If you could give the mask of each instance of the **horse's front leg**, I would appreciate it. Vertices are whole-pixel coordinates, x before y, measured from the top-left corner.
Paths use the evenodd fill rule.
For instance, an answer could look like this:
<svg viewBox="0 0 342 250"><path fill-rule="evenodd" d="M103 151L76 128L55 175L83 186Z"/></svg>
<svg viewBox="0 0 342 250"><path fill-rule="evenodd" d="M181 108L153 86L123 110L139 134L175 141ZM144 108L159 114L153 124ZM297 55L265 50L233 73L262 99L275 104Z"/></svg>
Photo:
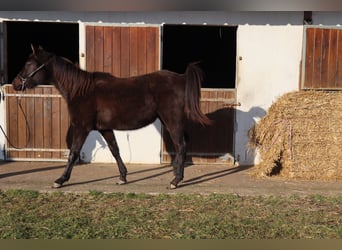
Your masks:
<svg viewBox="0 0 342 250"><path fill-rule="evenodd" d="M119 169L120 174L120 178L119 182L116 183L122 185L123 184L127 183L127 178L126 180L127 173L127 169L121 158L118 145L113 131L111 130L102 130L100 131L99 131L103 137L106 141L108 145L110 150L116 161Z"/></svg>
<svg viewBox="0 0 342 250"><path fill-rule="evenodd" d="M70 150L72 146L73 134L73 127L74 126L70 125L67 131L66 140L67 146L69 150Z"/></svg>
<svg viewBox="0 0 342 250"><path fill-rule="evenodd" d="M79 157L80 153L80 151L87 136L89 132L86 131L81 129L74 129L73 131L72 142L69 155L67 164L65 169L63 173L59 178L55 180L52 187L55 188L60 188L63 184L65 182L69 180L71 175L72 170L75 164L75 163Z"/></svg>

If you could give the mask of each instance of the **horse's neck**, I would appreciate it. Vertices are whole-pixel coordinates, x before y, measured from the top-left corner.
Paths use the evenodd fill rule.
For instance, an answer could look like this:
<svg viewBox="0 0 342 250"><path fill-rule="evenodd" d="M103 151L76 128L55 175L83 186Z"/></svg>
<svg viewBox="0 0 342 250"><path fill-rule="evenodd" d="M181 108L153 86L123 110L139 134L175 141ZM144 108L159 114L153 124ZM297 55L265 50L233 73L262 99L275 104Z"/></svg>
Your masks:
<svg viewBox="0 0 342 250"><path fill-rule="evenodd" d="M60 57L56 57L56 60L54 65L53 66L53 74L54 84L56 87L60 92L64 98L68 99L69 93L70 92L69 88L73 81L73 79L71 79L72 74L71 73L72 63L65 60L64 58Z"/></svg>
<svg viewBox="0 0 342 250"><path fill-rule="evenodd" d="M91 73L82 70L74 65L72 62L68 61L61 57L57 57L54 67L53 71L54 79L54 83L57 89L61 92L62 96L68 100L72 98L77 95L83 95L90 89L92 84L90 83L91 79Z"/></svg>

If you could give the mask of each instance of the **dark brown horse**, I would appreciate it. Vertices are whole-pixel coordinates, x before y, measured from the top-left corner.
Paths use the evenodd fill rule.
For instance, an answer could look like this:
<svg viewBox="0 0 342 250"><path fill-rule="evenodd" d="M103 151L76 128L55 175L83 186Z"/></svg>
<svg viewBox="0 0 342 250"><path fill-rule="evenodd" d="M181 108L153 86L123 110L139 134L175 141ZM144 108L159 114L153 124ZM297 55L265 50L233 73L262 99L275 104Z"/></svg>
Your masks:
<svg viewBox="0 0 342 250"><path fill-rule="evenodd" d="M140 128L154 122L158 117L171 136L176 151L176 155L173 164L175 177L171 182L171 188L176 188L178 184L184 177L184 164L186 152L186 144L184 138L184 126L186 118L202 124L210 124L210 120L201 112L199 105L202 77L200 69L194 64L189 64L184 75L164 70L140 76L127 78L118 78L108 73L96 72L91 73L78 68L67 60L52 53L46 51L39 47L32 46L32 52L21 71L11 83L16 91L23 91L27 88L33 88L40 84L53 83L67 102L71 123L72 139L70 145L70 152L67 165L61 177L54 181L53 188L60 188L64 182L69 180L74 165L79 156L81 148L87 136L91 130L98 130L106 141L117 163L120 173L119 185L126 183L127 170L121 158L113 129L120 130L131 130Z"/></svg>

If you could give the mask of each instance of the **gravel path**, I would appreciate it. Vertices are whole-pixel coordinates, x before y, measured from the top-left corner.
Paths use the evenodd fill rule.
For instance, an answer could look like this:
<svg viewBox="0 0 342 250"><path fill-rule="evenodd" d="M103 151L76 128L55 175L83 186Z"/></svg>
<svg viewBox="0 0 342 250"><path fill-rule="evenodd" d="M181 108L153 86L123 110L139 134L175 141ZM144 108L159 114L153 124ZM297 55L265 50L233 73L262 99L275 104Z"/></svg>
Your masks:
<svg viewBox="0 0 342 250"><path fill-rule="evenodd" d="M186 167L184 180L177 189L171 190L167 188L173 176L172 169L169 165L151 165L127 164L128 174L128 183L124 185L118 185L114 184L118 181L118 170L115 164L99 163L77 165L74 169L70 180L64 184L63 188L57 189L51 189L53 181L62 174L65 164L61 162L0 162L0 190L17 189L24 189L35 190L45 192L55 191L72 192L89 192L87 191L146 193L150 194L169 193L203 194L218 193L228 193L240 195L319 195L340 196L342 193L342 181L331 181L327 182L317 181L287 180L281 178L275 177L263 179L257 179L249 174L252 167L244 166L239 167L223 165L194 165Z"/></svg>

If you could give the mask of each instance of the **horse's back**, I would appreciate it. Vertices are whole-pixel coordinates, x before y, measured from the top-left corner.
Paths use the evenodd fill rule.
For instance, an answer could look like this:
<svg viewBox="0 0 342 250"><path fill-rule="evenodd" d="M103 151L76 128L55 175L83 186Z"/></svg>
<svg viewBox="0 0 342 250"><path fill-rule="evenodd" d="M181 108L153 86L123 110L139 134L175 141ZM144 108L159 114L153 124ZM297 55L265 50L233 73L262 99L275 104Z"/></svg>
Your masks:
<svg viewBox="0 0 342 250"><path fill-rule="evenodd" d="M184 92L185 86L185 80L184 75L176 73L171 71L165 70L161 70L154 72L137 76L124 78L116 77L107 73L96 72L95 77L96 91L101 92L104 94L110 94L122 98L126 97L129 98L135 95L140 95L148 96L150 95L156 97L162 95L166 95L171 96L175 95L180 94Z"/></svg>
<svg viewBox="0 0 342 250"><path fill-rule="evenodd" d="M115 77L108 74L100 74L97 76L103 76L96 80L95 94L96 98L97 121L101 123L97 125L102 128L107 127L112 127L116 129L134 129L145 126L154 121L161 113L170 112L174 109L182 110L184 106L184 81L182 75L168 71L164 70L134 77L124 78Z"/></svg>

